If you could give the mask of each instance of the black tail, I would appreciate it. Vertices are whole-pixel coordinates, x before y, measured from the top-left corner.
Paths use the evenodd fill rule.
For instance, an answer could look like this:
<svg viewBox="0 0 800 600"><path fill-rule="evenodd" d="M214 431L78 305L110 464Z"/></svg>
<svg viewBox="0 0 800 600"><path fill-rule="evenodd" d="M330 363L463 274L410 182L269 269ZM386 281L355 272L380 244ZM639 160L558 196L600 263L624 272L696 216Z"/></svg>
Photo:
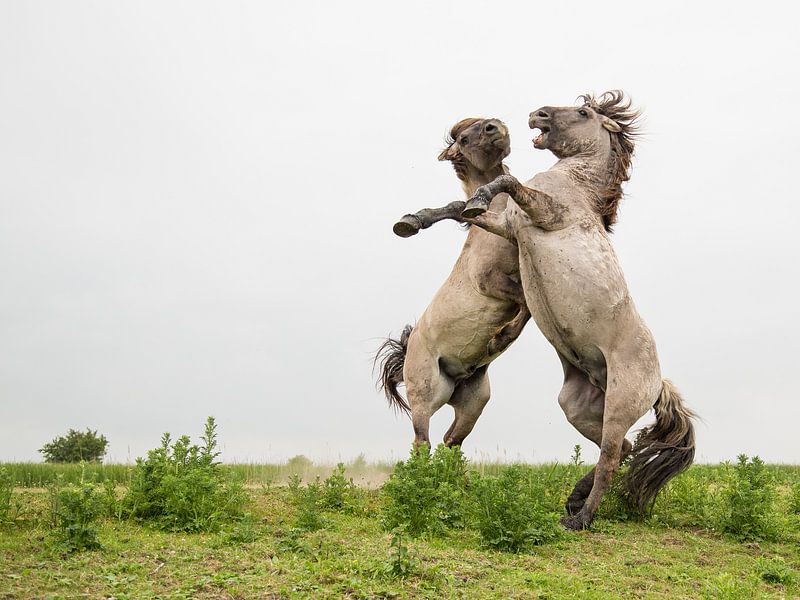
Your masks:
<svg viewBox="0 0 800 600"><path fill-rule="evenodd" d="M376 386L383 392L392 407L410 415L410 407L397 388L403 381L403 373L408 341L414 326L406 325L402 332L399 341L388 337L377 350L374 361L374 365L379 367L380 375Z"/></svg>
<svg viewBox="0 0 800 600"><path fill-rule="evenodd" d="M655 404L656 423L640 431L633 448L628 468L623 483L625 494L643 515L651 509L659 492L672 478L686 470L693 462L695 451L695 438L692 420L696 415L684 405L681 395L669 380L664 380L661 394Z"/></svg>

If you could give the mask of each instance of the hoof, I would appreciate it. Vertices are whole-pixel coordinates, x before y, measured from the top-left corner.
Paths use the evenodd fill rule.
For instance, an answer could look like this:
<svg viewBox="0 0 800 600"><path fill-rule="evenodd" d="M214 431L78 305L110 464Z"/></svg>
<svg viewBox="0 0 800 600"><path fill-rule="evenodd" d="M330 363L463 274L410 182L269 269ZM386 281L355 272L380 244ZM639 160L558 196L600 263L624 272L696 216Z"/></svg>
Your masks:
<svg viewBox="0 0 800 600"><path fill-rule="evenodd" d="M566 529L576 531L584 530L589 528L591 521L588 520L580 514L564 517L560 521L561 523Z"/></svg>
<svg viewBox="0 0 800 600"><path fill-rule="evenodd" d="M483 214L489 209L489 201L479 196L471 198L467 203L461 214L462 218L473 218Z"/></svg>
<svg viewBox="0 0 800 600"><path fill-rule="evenodd" d="M407 238L417 234L422 227L421 221L415 216L409 214L401 218L393 227L393 232L400 237Z"/></svg>

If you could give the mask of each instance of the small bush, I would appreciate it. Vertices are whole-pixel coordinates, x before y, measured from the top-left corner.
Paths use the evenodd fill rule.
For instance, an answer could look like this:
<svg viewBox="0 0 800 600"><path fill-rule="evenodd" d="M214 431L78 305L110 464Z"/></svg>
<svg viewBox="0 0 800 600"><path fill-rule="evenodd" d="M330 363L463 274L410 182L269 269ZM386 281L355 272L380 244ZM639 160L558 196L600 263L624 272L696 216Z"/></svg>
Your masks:
<svg viewBox="0 0 800 600"><path fill-rule="evenodd" d="M1 524L10 520L9 516L11 507L11 502L14 490L14 482L12 477L5 468L0 467L0 524Z"/></svg>
<svg viewBox="0 0 800 600"><path fill-rule="evenodd" d="M747 455L741 454L722 492L722 505L719 517L720 521L719 526L721 530L742 541L752 541L773 540L777 538L779 518L775 510L776 488L772 477L759 457L755 456L749 461Z"/></svg>
<svg viewBox="0 0 800 600"><path fill-rule="evenodd" d="M790 510L796 514L800 515L800 481L792 486L791 490L790 503Z"/></svg>
<svg viewBox="0 0 800 600"><path fill-rule="evenodd" d="M563 534L558 515L550 511L541 501L543 491L539 485L534 485L527 468L519 465L515 465L506 469L497 477L479 477L475 479L472 491L474 498L474 517L483 545L496 549L514 552L528 551L534 546L560 538Z"/></svg>
<svg viewBox="0 0 800 600"><path fill-rule="evenodd" d="M417 560L411 557L407 546L403 540L403 533L401 529L397 529L393 533L391 540L391 548L389 558L372 569L372 573L374 576L392 579L405 579L416 572L419 564Z"/></svg>
<svg viewBox="0 0 800 600"><path fill-rule="evenodd" d="M324 509L340 512L350 513L356 511L360 506L360 491L355 485L352 480L345 477L345 468L343 463L339 463L329 477L323 481L322 500L322 505Z"/></svg>
<svg viewBox="0 0 800 600"><path fill-rule="evenodd" d="M318 478L304 487L301 484L301 479L297 474L290 477L289 486L297 510L294 522L294 528L303 531L315 531L323 528L328 524L322 513L324 506L324 494L323 487Z"/></svg>
<svg viewBox="0 0 800 600"><path fill-rule="evenodd" d="M70 552L97 549L101 547L98 536L97 522L104 510L105 502L95 485L87 482L81 484L62 487L58 484L51 485L50 491L50 499L53 518L53 524L56 530L56 545L59 550Z"/></svg>
<svg viewBox="0 0 800 600"><path fill-rule="evenodd" d="M133 518L150 521L161 528L173 531L217 531L223 523L239 516L247 497L240 481L222 469L216 459L218 455L216 425L213 417L208 417L202 446L191 445L189 436L182 436L173 443L168 432L163 435L161 446L148 452L147 459L137 459L137 465L133 473L130 487L123 500L123 512Z"/></svg>
<svg viewBox="0 0 800 600"><path fill-rule="evenodd" d="M773 558L763 558L758 560L758 573L761 579L767 583L771 584L788 585L792 584L795 578L794 574L782 557L777 557Z"/></svg>
<svg viewBox="0 0 800 600"><path fill-rule="evenodd" d="M313 463L310 459L303 455L296 455L288 460L286 466L287 471L291 474L296 474L301 475L307 472L313 465Z"/></svg>
<svg viewBox="0 0 800 600"><path fill-rule="evenodd" d="M84 432L69 429L66 435L58 437L43 446L39 451L44 456L45 462L56 463L101 462L107 451L108 442L104 435L97 436L97 431L88 429Z"/></svg>
<svg viewBox="0 0 800 600"><path fill-rule="evenodd" d="M670 525L696 527L707 527L713 524L711 516L714 508L714 492L709 486L708 476L701 477L697 470L690 470L671 480L657 499L653 511L653 516L657 519Z"/></svg>
<svg viewBox="0 0 800 600"><path fill-rule="evenodd" d="M383 525L388 531L401 527L411 536L418 536L424 533L440 534L448 529L464 526L467 514L465 503L467 480L466 461L459 447L448 448L441 444L432 455L428 446L423 445L412 449L409 460L397 463L393 473L382 489L385 501L383 512Z"/></svg>

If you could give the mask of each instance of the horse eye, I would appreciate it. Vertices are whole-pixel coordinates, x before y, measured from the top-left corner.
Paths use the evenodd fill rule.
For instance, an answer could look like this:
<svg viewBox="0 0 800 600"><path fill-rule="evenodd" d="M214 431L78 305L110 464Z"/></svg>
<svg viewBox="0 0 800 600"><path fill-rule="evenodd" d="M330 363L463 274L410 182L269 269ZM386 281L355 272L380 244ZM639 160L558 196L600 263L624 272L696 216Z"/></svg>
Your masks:
<svg viewBox="0 0 800 600"><path fill-rule="evenodd" d="M585 109L581 109L578 111L581 116L588 117L588 113Z"/></svg>
<svg viewBox="0 0 800 600"><path fill-rule="evenodd" d="M464 137L461 137L459 143L462 144L466 144L468 143L468 139L465 135Z"/></svg>

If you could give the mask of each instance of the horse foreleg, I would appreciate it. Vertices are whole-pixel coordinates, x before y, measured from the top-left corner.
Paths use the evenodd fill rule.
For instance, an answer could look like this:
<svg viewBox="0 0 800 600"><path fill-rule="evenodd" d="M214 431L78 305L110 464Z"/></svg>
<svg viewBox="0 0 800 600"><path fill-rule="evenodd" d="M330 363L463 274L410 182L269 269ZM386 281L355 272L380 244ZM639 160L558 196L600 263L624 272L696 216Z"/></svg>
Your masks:
<svg viewBox="0 0 800 600"><path fill-rule="evenodd" d="M435 208L426 208L412 214L407 214L394 224L393 231L396 235L406 238L414 235L422 229L428 228L437 222L448 219L462 222L461 213L465 205L465 201L455 201L443 207Z"/></svg>
<svg viewBox="0 0 800 600"><path fill-rule="evenodd" d="M537 226L547 226L562 222L564 213L569 209L549 194L522 184L513 176L506 174L498 177L490 183L478 188L471 198L466 203L465 209L460 216L466 220L477 217L487 212L493 198L500 193L508 193L515 202L531 219Z"/></svg>

